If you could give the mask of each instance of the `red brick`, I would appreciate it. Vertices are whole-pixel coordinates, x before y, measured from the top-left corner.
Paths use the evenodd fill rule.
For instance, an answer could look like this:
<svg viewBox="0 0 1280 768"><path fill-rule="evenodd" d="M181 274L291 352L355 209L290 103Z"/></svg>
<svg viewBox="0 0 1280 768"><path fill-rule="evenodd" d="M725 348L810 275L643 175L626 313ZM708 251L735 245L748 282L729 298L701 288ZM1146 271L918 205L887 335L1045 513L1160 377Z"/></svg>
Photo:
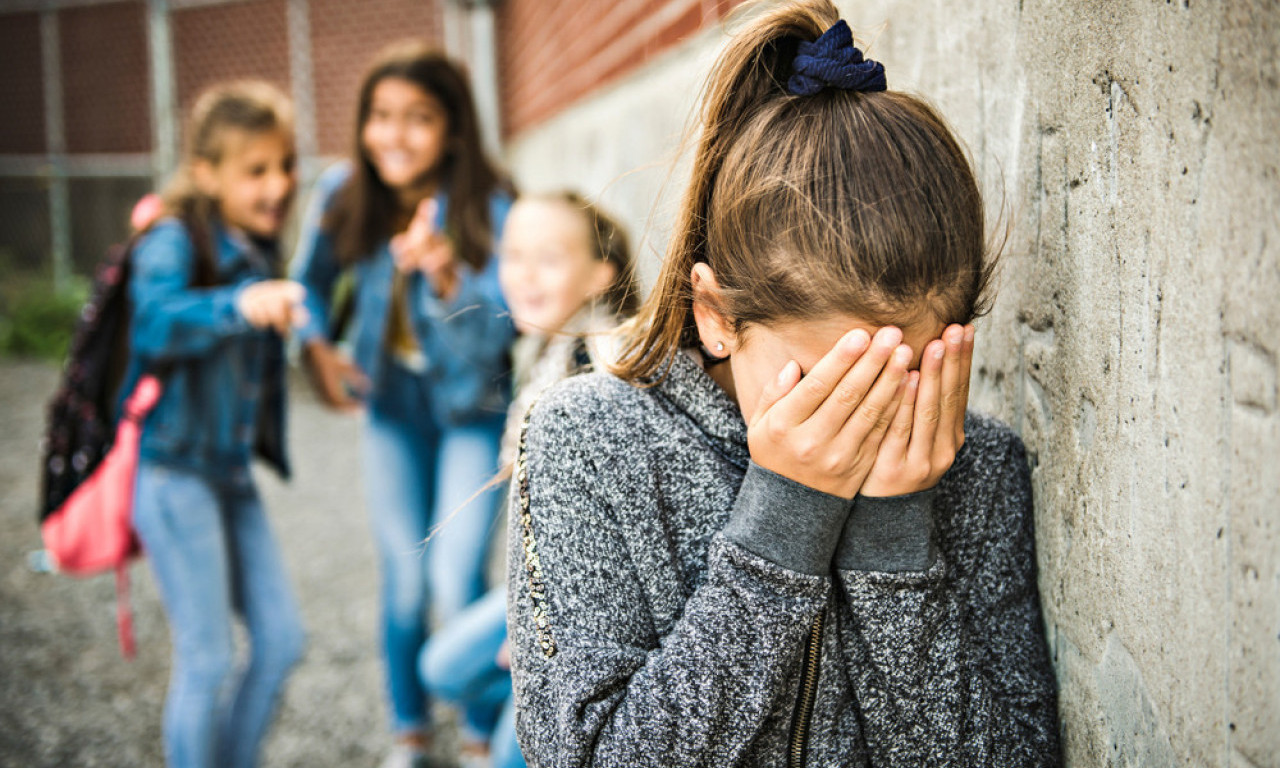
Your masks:
<svg viewBox="0 0 1280 768"><path fill-rule="evenodd" d="M149 151L151 145L149 53L146 25L146 7L143 2L130 1L63 9L58 14L60 56L63 79L64 128L68 151L72 153L116 153Z"/></svg>
<svg viewBox="0 0 1280 768"><path fill-rule="evenodd" d="M310 15L318 147L323 154L346 154L351 151L358 89L364 72L377 52L391 42L416 37L440 44L442 36L440 8L437 3L420 0L363 0L358 3L347 0L311 0Z"/></svg>
<svg viewBox="0 0 1280 768"><path fill-rule="evenodd" d="M272 82L287 93L290 81L288 55L287 21L285 0L246 0L177 10L172 13L171 19L178 99L185 115L200 92L214 83L233 79L256 78Z"/></svg>
<svg viewBox="0 0 1280 768"><path fill-rule="evenodd" d="M46 151L41 48L40 17L36 12L4 15L0 28L0 104L4 105L5 116L0 122L0 153L38 154Z"/></svg>
<svg viewBox="0 0 1280 768"><path fill-rule="evenodd" d="M542 0L506 0L497 7L500 85L505 134L513 135L562 110L576 100L622 76L717 21L742 0L629 0L622 2L586 0L571 3Z"/></svg>

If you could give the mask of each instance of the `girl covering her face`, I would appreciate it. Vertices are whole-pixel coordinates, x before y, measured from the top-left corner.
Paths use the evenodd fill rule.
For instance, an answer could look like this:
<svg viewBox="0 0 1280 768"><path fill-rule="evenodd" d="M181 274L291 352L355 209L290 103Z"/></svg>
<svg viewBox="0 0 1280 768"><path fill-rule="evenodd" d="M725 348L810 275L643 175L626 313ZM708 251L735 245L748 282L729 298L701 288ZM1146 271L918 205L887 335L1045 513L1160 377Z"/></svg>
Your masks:
<svg viewBox="0 0 1280 768"><path fill-rule="evenodd" d="M1032 500L1024 447L1007 426L965 409L974 335L970 322L983 311L993 263L985 248L982 202L966 157L937 112L917 98L887 89L883 66L864 57L829 1L794 2L760 16L731 41L710 76L693 174L656 287L624 335L622 357L612 373L577 377L550 389L532 409L518 455L510 532L509 617L519 739L530 764L566 766L827 765L1054 765L1060 762L1055 691L1036 589Z"/></svg>

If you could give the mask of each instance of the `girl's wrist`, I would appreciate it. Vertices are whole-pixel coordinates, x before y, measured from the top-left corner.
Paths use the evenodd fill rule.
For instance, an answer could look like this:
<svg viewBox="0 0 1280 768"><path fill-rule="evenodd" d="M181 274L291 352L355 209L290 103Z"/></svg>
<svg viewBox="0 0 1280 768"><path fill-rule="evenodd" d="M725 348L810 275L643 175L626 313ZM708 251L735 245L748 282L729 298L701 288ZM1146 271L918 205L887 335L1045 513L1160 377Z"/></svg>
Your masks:
<svg viewBox="0 0 1280 768"><path fill-rule="evenodd" d="M450 301L456 296L460 281L455 265L450 265L434 272L427 272L426 275L430 282L437 297L444 301Z"/></svg>

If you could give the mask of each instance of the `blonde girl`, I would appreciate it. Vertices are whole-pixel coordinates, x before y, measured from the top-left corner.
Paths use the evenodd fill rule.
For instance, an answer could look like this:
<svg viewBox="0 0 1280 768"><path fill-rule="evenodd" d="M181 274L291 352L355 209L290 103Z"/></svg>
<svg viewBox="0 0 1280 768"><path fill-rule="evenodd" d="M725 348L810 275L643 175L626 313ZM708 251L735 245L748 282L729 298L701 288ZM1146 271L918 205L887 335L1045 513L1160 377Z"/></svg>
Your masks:
<svg viewBox="0 0 1280 768"><path fill-rule="evenodd" d="M284 372L282 340L303 318L301 285L275 278L282 266L277 245L295 190L292 126L287 99L275 88L263 82L239 82L214 87L197 99L189 124L183 166L163 196L161 217L149 226L133 250L130 294L134 309L127 392L141 372L163 372L165 391L143 426L133 520L156 579L169 622L174 660L164 715L165 755L170 767L240 768L255 765L284 681L303 651L303 632L298 607L248 466L255 449L286 477L289 471L284 449ZM244 621L250 644L248 660L237 668L232 627L236 615Z"/></svg>
<svg viewBox="0 0 1280 768"><path fill-rule="evenodd" d="M606 368L617 352L609 334L621 320L635 313L637 293L626 232L614 219L597 206L572 191L522 196L509 213L501 248L499 279L520 336L513 348L515 392L508 415L501 456L503 467L509 470L525 413L543 390L566 377ZM507 646L505 588L496 588L435 635L423 653L421 670L429 688L462 708L460 751L465 766L489 756L495 768L520 768L525 764L515 738Z"/></svg>

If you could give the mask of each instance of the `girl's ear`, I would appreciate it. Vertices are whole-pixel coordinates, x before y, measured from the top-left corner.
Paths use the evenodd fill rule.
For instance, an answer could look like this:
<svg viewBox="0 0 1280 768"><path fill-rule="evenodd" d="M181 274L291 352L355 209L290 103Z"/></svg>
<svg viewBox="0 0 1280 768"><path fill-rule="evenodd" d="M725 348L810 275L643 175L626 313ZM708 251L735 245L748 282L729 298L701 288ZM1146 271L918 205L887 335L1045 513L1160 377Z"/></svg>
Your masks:
<svg viewBox="0 0 1280 768"><path fill-rule="evenodd" d="M714 273L708 264L696 262L691 271L691 284L693 296L692 309L699 336L703 346L715 357L720 358L726 357L733 353L736 345L736 336L732 329L732 324L724 314L722 308L722 294Z"/></svg>
<svg viewBox="0 0 1280 768"><path fill-rule="evenodd" d="M200 193L211 198L217 198L219 193L217 176L213 163L206 159L197 159L191 167L192 180Z"/></svg>

